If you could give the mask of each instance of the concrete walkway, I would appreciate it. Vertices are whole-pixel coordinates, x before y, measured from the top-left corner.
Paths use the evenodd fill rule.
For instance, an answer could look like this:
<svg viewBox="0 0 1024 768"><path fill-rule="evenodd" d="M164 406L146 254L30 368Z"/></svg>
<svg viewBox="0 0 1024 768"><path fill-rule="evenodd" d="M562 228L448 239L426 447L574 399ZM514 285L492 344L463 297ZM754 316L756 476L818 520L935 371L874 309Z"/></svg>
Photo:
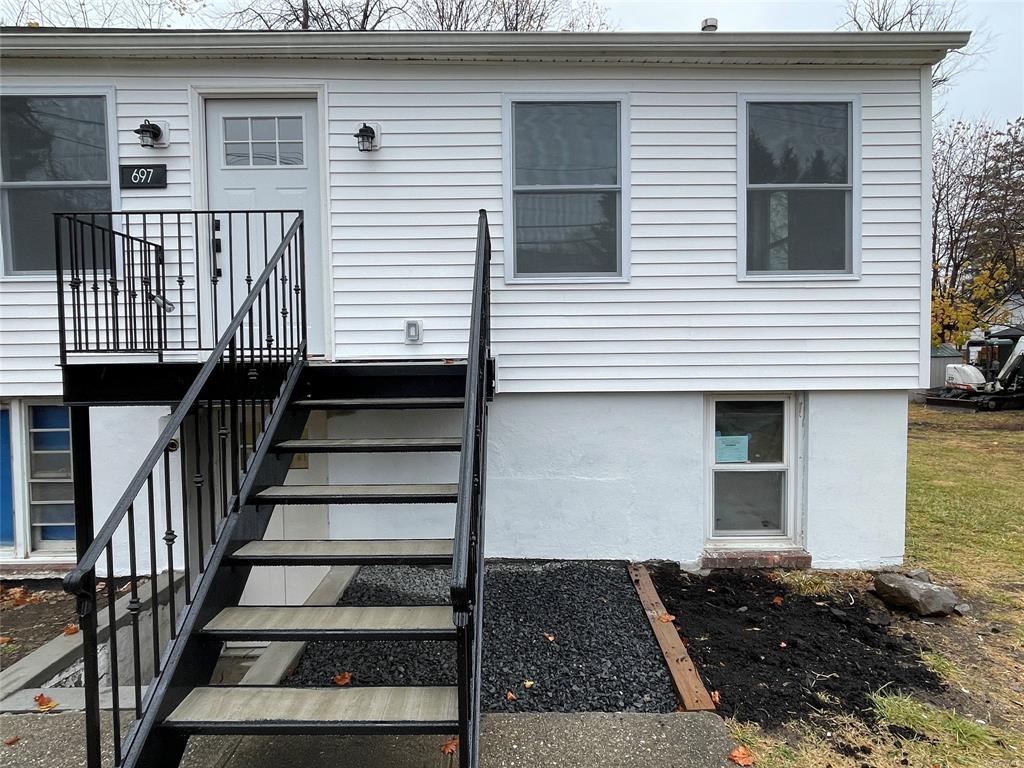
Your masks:
<svg viewBox="0 0 1024 768"><path fill-rule="evenodd" d="M722 720L712 713L646 714L526 714L485 716L483 731L482 768L536 768L542 766L572 768L735 768L725 757L734 744L729 740ZM456 763L439 752L444 737L193 737L183 765L188 768L381 768L448 768ZM27 768L65 768L84 764L83 717L82 713L0 715L0 740L17 735L20 740L13 746L0 745L0 765Z"/></svg>

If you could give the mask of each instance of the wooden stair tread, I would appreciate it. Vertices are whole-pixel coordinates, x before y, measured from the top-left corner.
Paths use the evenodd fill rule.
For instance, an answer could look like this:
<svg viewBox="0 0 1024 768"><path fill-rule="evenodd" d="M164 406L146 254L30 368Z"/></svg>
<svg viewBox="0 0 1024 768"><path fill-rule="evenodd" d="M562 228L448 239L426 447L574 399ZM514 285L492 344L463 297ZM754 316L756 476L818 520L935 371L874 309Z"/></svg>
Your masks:
<svg viewBox="0 0 1024 768"><path fill-rule="evenodd" d="M166 719L164 725L181 727L193 723L243 724L256 722L305 723L447 723L458 719L456 687L285 688L281 687L237 686L233 687L202 687L193 689Z"/></svg>
<svg viewBox="0 0 1024 768"><path fill-rule="evenodd" d="M300 439L283 441L274 445L274 451L279 453L292 452L298 453L311 452L395 452L458 451L461 447L461 437L429 437L427 438L351 438L329 439Z"/></svg>
<svg viewBox="0 0 1024 768"><path fill-rule="evenodd" d="M271 486L260 491L250 498L253 502L300 503L334 502L339 503L393 503L428 502L439 503L454 502L457 498L458 488L457 484L359 484L355 485L293 485Z"/></svg>
<svg viewBox="0 0 1024 768"><path fill-rule="evenodd" d="M396 539L392 540L262 540L247 542L232 554L232 559L242 559L256 561L263 559L285 559L292 557L299 559L318 558L328 559L387 558L408 557L450 559L453 553L453 539Z"/></svg>
<svg viewBox="0 0 1024 768"><path fill-rule="evenodd" d="M364 409L385 409L446 408L462 408L464 403L464 397L396 397L392 398L356 398L334 399L316 399L296 400L292 402L293 406L302 408L321 409L355 410Z"/></svg>
<svg viewBox="0 0 1024 768"><path fill-rule="evenodd" d="M379 630L408 631L423 630L444 632L453 630L452 608L444 605L423 606L236 606L223 609L203 627L203 632L252 632L257 635L263 630L308 630L312 632L324 630Z"/></svg>

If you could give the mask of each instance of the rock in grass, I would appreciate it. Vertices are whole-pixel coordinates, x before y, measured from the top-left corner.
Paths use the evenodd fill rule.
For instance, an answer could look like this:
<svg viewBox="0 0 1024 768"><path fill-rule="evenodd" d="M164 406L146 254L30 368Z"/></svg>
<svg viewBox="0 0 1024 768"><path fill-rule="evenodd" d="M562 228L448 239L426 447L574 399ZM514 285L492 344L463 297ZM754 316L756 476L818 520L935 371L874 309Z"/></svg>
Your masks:
<svg viewBox="0 0 1024 768"><path fill-rule="evenodd" d="M923 568L916 568L909 571L904 575L911 579L927 583L932 583L932 578L930 572Z"/></svg>
<svg viewBox="0 0 1024 768"><path fill-rule="evenodd" d="M920 616L949 616L960 601L956 594L949 588L891 573L876 574L874 581L874 591L889 606L908 610Z"/></svg>

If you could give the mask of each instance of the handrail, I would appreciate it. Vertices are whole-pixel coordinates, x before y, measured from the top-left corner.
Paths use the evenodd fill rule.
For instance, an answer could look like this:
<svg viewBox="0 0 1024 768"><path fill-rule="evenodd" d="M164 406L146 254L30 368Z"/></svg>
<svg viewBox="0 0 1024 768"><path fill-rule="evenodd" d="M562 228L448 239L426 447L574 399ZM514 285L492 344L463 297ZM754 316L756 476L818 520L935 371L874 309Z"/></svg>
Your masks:
<svg viewBox="0 0 1024 768"><path fill-rule="evenodd" d="M489 306L485 305L486 282L489 278L490 241L486 209L479 212L472 299L468 357L466 371L461 454L453 551L452 577L450 585L453 608L456 613L467 611L472 598L470 581L470 553L477 542L472 542L475 492L480 480L476 459L480 434L480 404L486 393L483 384L484 364L490 350L489 323L485 323L485 313L489 314Z"/></svg>
<svg viewBox="0 0 1024 768"><path fill-rule="evenodd" d="M247 297L241 304L222 334L218 342L181 400L111 513L75 566L64 578L64 590L72 594L86 596L88 592L87 577L91 574L133 503L140 493L157 464L163 459L167 446L181 427L208 381L220 363L221 357L231 344L235 334L247 317L261 290L269 281L296 234L303 227L303 215L300 210L262 273L253 284Z"/></svg>

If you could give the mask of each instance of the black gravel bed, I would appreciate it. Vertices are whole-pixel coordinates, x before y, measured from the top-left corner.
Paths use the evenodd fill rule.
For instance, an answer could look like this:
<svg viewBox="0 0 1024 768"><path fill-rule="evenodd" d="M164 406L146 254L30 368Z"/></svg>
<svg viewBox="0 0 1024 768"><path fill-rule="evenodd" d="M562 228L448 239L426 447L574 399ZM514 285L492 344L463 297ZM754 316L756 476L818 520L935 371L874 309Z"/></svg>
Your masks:
<svg viewBox="0 0 1024 768"><path fill-rule="evenodd" d="M770 728L792 720L809 718L824 712L853 715L871 723L874 719L869 696L885 687L889 693L914 690L936 692L944 687L938 677L921 662L922 647L909 635L892 632L879 624L880 612L859 597L845 593L838 597L800 596L760 571L715 571L703 578L680 571L676 566L660 564L649 568L665 609L676 616L676 626L689 645L690 654L709 691L719 692L719 712Z"/></svg>
<svg viewBox="0 0 1024 768"><path fill-rule="evenodd" d="M671 712L679 705L663 660L623 563L603 561L488 561L485 584L483 707L488 712L581 712L592 711ZM451 685L455 683L454 643L399 641L311 642L287 684L301 686L328 686L336 673L352 672L352 685ZM448 569L405 567L364 567L350 585L340 605L387 605L448 603Z"/></svg>

